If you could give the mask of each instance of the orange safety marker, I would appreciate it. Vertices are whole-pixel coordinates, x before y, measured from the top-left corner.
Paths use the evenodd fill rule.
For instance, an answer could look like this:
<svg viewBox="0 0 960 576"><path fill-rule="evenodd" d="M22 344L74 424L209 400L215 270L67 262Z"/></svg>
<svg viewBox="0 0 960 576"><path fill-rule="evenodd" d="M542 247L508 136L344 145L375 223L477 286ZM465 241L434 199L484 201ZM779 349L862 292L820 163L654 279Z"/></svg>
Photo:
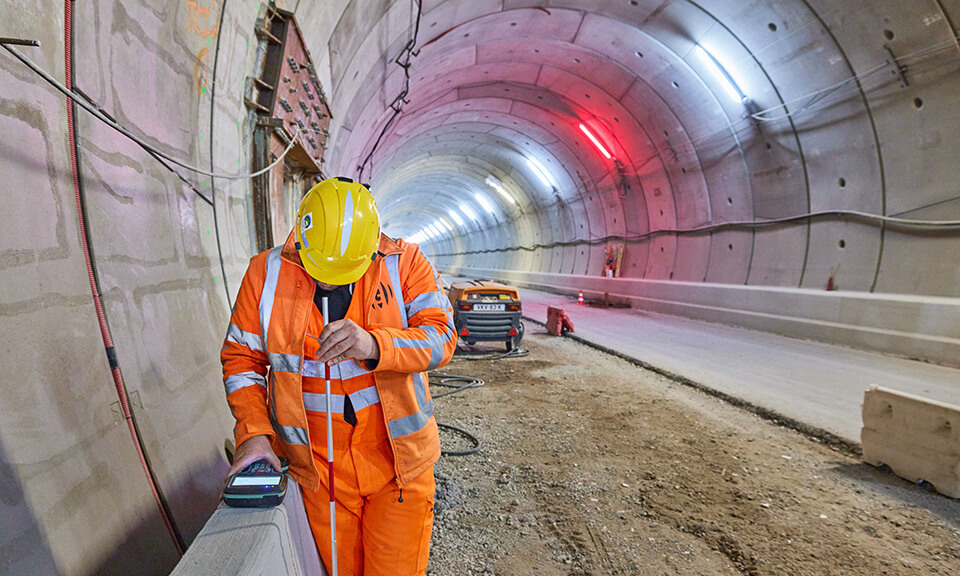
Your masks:
<svg viewBox="0 0 960 576"><path fill-rule="evenodd" d="M578 296L578 300L577 304L580 305L584 305L583 293L582 290L580 290Z"/></svg>

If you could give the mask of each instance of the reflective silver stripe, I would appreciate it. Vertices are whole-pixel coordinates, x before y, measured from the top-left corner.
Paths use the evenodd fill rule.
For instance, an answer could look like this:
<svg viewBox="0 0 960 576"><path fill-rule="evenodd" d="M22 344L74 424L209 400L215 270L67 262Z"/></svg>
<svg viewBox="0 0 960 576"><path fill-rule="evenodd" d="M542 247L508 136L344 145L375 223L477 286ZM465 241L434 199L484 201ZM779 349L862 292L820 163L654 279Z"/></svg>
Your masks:
<svg viewBox="0 0 960 576"><path fill-rule="evenodd" d="M268 341L267 337L278 281L281 264L281 256L282 246L278 246L270 250L267 258L266 267L266 275L262 292L259 304L259 310L261 333L263 346L266 347Z"/></svg>
<svg viewBox="0 0 960 576"><path fill-rule="evenodd" d="M418 406L423 406L427 404L426 385L424 378L424 373L417 372L412 374L417 402Z"/></svg>
<svg viewBox="0 0 960 576"><path fill-rule="evenodd" d="M261 375L253 371L235 374L227 377L224 383L227 395L243 388L251 386L258 386L266 388L266 379Z"/></svg>
<svg viewBox="0 0 960 576"><path fill-rule="evenodd" d="M313 360L304 360L302 374L304 377L325 378L324 363ZM331 377L333 377L333 367L331 367Z"/></svg>
<svg viewBox="0 0 960 576"><path fill-rule="evenodd" d="M254 351L264 351L263 342L260 334L252 333L244 331L235 325L231 323L228 329L226 340L246 347Z"/></svg>
<svg viewBox="0 0 960 576"><path fill-rule="evenodd" d="M380 403L380 398L376 386L371 386L352 393L349 395L355 411L358 412L363 409L376 404Z"/></svg>
<svg viewBox="0 0 960 576"><path fill-rule="evenodd" d="M346 380L371 373L366 369L356 359L348 359L331 367L330 379ZM315 360L304 360L303 367L303 376L308 377L325 378L324 364Z"/></svg>
<svg viewBox="0 0 960 576"><path fill-rule="evenodd" d="M302 357L297 355L291 354L269 353L268 356L271 367L274 372L279 372L299 374L300 372Z"/></svg>
<svg viewBox="0 0 960 576"><path fill-rule="evenodd" d="M429 325L424 325L414 327L423 330L428 339L424 340L405 338L393 338L392 340L395 348L418 349L431 349L431 359L427 370L431 370L439 366L442 361L444 352L444 344L452 340L453 331L445 330L442 334L436 327Z"/></svg>
<svg viewBox="0 0 960 576"><path fill-rule="evenodd" d="M355 359L348 359L348 360L341 362L337 365L339 369L341 379L345 380L372 373L364 367L360 362Z"/></svg>
<svg viewBox="0 0 960 576"><path fill-rule="evenodd" d="M309 445L308 434L307 429L291 426L284 426L274 423L273 427L279 438L285 442L291 444L307 446Z"/></svg>
<svg viewBox="0 0 960 576"><path fill-rule="evenodd" d="M271 373L271 384L268 388L270 394L268 415L274 431L281 440L290 444L309 446L309 434L307 429L293 426L285 426L278 423L276 412L276 402L275 398L276 382L276 377L274 373Z"/></svg>
<svg viewBox="0 0 960 576"><path fill-rule="evenodd" d="M399 254L393 254L385 257L385 261L395 297L396 302L399 310L403 329L408 328L408 318L403 304L402 285L400 281L399 270Z"/></svg>
<svg viewBox="0 0 960 576"><path fill-rule="evenodd" d="M432 401L421 407L420 412L415 414L394 420L388 423L390 435L394 439L416 432L422 429L426 426L434 412L434 405Z"/></svg>
<svg viewBox="0 0 960 576"><path fill-rule="evenodd" d="M442 307L447 318L447 325L452 334L456 334L456 329L453 320L453 311L452 304L445 294L443 288L441 277L433 270L436 279L437 291L444 299L444 304Z"/></svg>
<svg viewBox="0 0 960 576"><path fill-rule="evenodd" d="M349 394L350 400L355 412L357 412L381 402L375 385ZM326 399L325 394L313 393L308 393L303 393L305 410L312 412L326 413ZM342 414L344 410L344 396L337 394L331 394L331 410L333 413Z"/></svg>
<svg viewBox="0 0 960 576"><path fill-rule="evenodd" d="M418 296L408 303L405 303L405 311L408 318L412 317L422 311L429 308L440 308L442 311L449 307L449 301L442 293L434 292L426 292Z"/></svg>
<svg viewBox="0 0 960 576"><path fill-rule="evenodd" d="M305 410L311 412L317 412L326 413L326 399L325 394L303 392ZM333 413L342 414L344 406L344 396L337 394L331 394L331 410Z"/></svg>

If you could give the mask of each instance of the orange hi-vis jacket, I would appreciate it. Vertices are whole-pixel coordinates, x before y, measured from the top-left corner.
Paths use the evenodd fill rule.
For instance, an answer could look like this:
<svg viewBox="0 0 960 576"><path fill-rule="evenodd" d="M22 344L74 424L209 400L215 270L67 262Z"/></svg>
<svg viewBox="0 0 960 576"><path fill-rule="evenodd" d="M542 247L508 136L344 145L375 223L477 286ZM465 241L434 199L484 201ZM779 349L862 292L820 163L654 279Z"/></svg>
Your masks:
<svg viewBox="0 0 960 576"><path fill-rule="evenodd" d="M302 266L291 233L285 244L253 257L241 285L221 355L227 399L236 420L235 439L237 446L252 436L268 435L277 454L289 458L291 475L304 487L316 492L320 486L320 477L311 448L302 387L303 371L323 369L304 364L306 330L314 305L315 281ZM409 244L381 235L378 255L356 287L364 287L364 294L354 293L353 298L363 298L364 323L361 327L372 333L380 349L379 361L369 363L350 359L331 367L331 378L349 378L360 374L373 373L394 457L397 481L401 487L433 465L440 456L439 435L425 372L447 364L454 353L457 339L450 304L443 292L439 276L416 244Z"/></svg>

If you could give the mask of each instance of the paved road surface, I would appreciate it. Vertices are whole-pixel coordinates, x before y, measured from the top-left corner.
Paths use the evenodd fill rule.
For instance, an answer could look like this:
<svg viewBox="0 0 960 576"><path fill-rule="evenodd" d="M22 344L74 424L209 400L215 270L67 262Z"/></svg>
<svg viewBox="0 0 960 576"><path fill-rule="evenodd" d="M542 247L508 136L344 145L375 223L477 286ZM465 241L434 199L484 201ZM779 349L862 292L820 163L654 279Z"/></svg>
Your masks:
<svg viewBox="0 0 960 576"><path fill-rule="evenodd" d="M633 309L619 309L577 305L575 299L540 291L521 289L524 316L545 322L547 305L563 307L575 325L577 336L733 396L859 443L862 422L860 408L864 392L873 384L953 404L960 405L960 370L863 351Z"/></svg>

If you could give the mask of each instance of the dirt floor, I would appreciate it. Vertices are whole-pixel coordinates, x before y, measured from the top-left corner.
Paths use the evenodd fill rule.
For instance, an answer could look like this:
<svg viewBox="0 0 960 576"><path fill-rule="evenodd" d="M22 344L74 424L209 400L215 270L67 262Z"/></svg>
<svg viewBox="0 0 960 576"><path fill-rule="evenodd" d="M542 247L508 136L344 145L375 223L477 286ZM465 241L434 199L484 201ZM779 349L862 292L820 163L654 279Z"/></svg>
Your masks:
<svg viewBox="0 0 960 576"><path fill-rule="evenodd" d="M531 351L528 357L476 362L454 361L443 372L480 377L486 386L436 400L438 421L468 429L483 441L481 452L467 457L442 457L436 468L438 484L435 527L428 574L436 576L482 575L661 574L837 575L846 574L960 574L960 504L862 463L858 458L771 423L710 396L564 338L554 338L530 326L523 345ZM469 443L442 429L445 449L463 449Z"/></svg>

